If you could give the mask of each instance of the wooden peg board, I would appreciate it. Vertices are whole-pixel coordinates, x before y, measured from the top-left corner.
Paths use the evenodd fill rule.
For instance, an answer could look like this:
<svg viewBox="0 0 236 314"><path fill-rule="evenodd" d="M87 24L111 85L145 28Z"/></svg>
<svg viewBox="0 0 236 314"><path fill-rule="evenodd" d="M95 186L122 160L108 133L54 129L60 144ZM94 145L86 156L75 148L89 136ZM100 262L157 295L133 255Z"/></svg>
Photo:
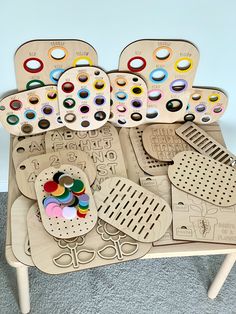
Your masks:
<svg viewBox="0 0 236 314"><path fill-rule="evenodd" d="M236 205L236 170L212 159L194 152L180 152L173 159L173 165L170 165L168 169L168 175L170 180L177 188L217 206L224 207Z"/></svg>
<svg viewBox="0 0 236 314"><path fill-rule="evenodd" d="M170 207L163 199L125 178L114 177L108 179L101 184L101 190L94 193L94 196L97 207L99 217L106 222L138 241L143 242L153 242L159 239L163 236L170 225L172 220L172 215Z"/></svg>
<svg viewBox="0 0 236 314"><path fill-rule="evenodd" d="M224 207L220 207L212 204L178 189L174 186L172 186L172 199L173 221L173 233L175 239L189 240L203 242L209 242L231 244L236 244L236 206Z"/></svg>
<svg viewBox="0 0 236 314"><path fill-rule="evenodd" d="M51 167L58 168L63 164L68 164L76 166L84 171L88 179L90 185L92 185L95 180L96 176L96 169L94 164L91 158L87 153L80 150L62 150L62 151L34 156L27 159L20 163L16 170L16 179L18 187L22 194L31 199L37 199L35 191L35 181L37 177L41 172L47 168Z"/></svg>
<svg viewBox="0 0 236 314"><path fill-rule="evenodd" d="M149 123L155 122L164 123L172 123L176 121L183 120L187 106L194 78L197 68L199 57L199 53L196 47L190 42L182 40L138 40L127 46L121 53L119 63L119 70L127 70L139 75L145 79L148 87L148 106L146 120Z"/></svg>
<svg viewBox="0 0 236 314"><path fill-rule="evenodd" d="M167 162L162 162L155 159L150 156L145 150L143 144L142 136L143 132L146 127L145 125L141 125L141 126L133 128L130 129L130 137L133 148L139 165L144 172L150 175L163 175L167 174L167 171L169 163Z"/></svg>
<svg viewBox="0 0 236 314"><path fill-rule="evenodd" d="M113 72L108 74L110 80L111 86L111 110L110 117L109 121L118 127L132 127L137 126L144 123L147 109L147 88L146 84L144 80L138 76L134 74L125 72Z"/></svg>
<svg viewBox="0 0 236 314"><path fill-rule="evenodd" d="M68 68L83 65L97 65L97 54L94 48L87 43L79 40L34 40L26 43L19 47L15 55L15 69L18 89L20 90L33 88L49 84L56 84L60 75Z"/></svg>
<svg viewBox="0 0 236 314"><path fill-rule="evenodd" d="M34 266L31 256L30 251L29 241L27 229L27 224L26 220L29 208L33 205L33 201L23 196L19 196L14 202L11 208L11 221L12 249L15 256L20 262L28 266Z"/></svg>
<svg viewBox="0 0 236 314"><path fill-rule="evenodd" d="M71 165L67 165L63 164L58 168L50 167L42 171L37 177L35 181L35 188L39 207L43 225L47 232L53 236L59 238L66 239L86 234L95 226L97 219L97 210L90 187L88 180L84 172L79 168L75 166ZM45 209L42 202L44 198L49 195L44 191L44 183L52 179L54 174L59 171L60 171L70 175L75 179L81 180L84 184L86 192L89 196L89 211L85 218L80 218L68 219L49 217L45 214Z"/></svg>
<svg viewBox="0 0 236 314"><path fill-rule="evenodd" d="M184 117L184 121L193 121L198 124L208 124L217 121L224 113L227 107L228 98L224 91L217 88L203 87L193 87L191 93L188 104L185 116Z"/></svg>
<svg viewBox="0 0 236 314"><path fill-rule="evenodd" d="M86 132L82 132L74 131L64 128L55 131L49 132L45 135L46 151L49 152L58 151L66 149L80 149L86 152L91 156L96 167L97 177L92 187L95 190L99 189L100 183L112 176L118 176L127 177L126 169L119 138L116 128L109 123L108 123L101 127L100 129Z"/></svg>
<svg viewBox="0 0 236 314"><path fill-rule="evenodd" d="M193 148L189 145L177 135L175 131L182 125L176 123L174 124L156 124L148 126L145 128L142 134L142 139L144 148L149 155L155 159L162 161L172 161L173 158L177 153L182 151L193 150Z"/></svg>
<svg viewBox="0 0 236 314"><path fill-rule="evenodd" d="M59 274L84 270L90 268L117 263L140 258L147 254L152 247L152 243L141 243L131 238L110 225L99 219L95 227L85 236L74 237L70 239L60 239L53 237L44 230L42 223L38 220L37 213L37 206L33 205L30 210L27 218L27 222L31 248L32 257L37 268L49 274Z"/></svg>
<svg viewBox="0 0 236 314"><path fill-rule="evenodd" d="M59 103L61 118L65 126L73 130L84 131L93 130L102 127L108 120L110 113L110 83L107 75L102 69L95 67L88 66L82 67L72 68L64 72L61 76L58 82L58 87Z"/></svg>
<svg viewBox="0 0 236 314"><path fill-rule="evenodd" d="M29 91L25 91L10 95L2 99L0 103L0 121L5 129L10 133L17 136L24 136L32 134L36 134L58 128L62 127L61 118L60 120L57 93L57 89L54 85L49 85Z"/></svg>

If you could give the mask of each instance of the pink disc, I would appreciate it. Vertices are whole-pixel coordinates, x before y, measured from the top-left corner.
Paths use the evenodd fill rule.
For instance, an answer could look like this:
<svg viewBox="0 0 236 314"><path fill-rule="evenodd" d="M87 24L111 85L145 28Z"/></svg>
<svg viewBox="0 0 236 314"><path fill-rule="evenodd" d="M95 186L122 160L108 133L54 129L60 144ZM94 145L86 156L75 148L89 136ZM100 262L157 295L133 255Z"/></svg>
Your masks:
<svg viewBox="0 0 236 314"><path fill-rule="evenodd" d="M52 208L52 213L53 217L62 217L62 211L61 207L57 206L56 206Z"/></svg>
<svg viewBox="0 0 236 314"><path fill-rule="evenodd" d="M58 204L56 203L50 203L46 206L45 211L48 217L54 217L53 214L53 209L54 207L58 207Z"/></svg>

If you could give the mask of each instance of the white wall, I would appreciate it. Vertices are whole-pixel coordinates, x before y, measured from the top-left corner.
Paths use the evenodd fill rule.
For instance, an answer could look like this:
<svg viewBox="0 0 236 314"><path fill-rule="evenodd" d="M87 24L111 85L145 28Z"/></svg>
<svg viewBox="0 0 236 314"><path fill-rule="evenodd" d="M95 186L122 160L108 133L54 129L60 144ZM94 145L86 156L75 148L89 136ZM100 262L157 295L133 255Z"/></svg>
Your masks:
<svg viewBox="0 0 236 314"><path fill-rule="evenodd" d="M199 47L201 55L199 68L194 85L207 85L221 87L227 91L230 98L229 107L221 121L225 140L232 152L236 153L236 84L235 80L236 66L236 42L235 38L236 24L236 0L223 1L215 0L170 0L166 1L152 0L108 0L96 1L88 0L84 1L76 0L65 1L59 0L45 0L35 1L29 0L13 1L9 0L1 3L0 34L0 94L12 89L16 88L14 75L13 56L17 47L26 41L39 38L78 38L89 42L98 50L99 64L107 70L117 68L119 53L129 42L142 38L183 38L192 41ZM0 128L0 191L7 190L8 152L8 136L5 131Z"/></svg>

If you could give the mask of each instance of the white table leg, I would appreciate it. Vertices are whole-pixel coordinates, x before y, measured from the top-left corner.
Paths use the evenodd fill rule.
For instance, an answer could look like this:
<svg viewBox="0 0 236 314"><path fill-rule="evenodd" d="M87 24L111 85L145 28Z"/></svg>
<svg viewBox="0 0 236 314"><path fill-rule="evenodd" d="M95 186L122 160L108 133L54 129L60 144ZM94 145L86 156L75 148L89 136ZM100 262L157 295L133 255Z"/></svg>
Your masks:
<svg viewBox="0 0 236 314"><path fill-rule="evenodd" d="M30 303L29 286L28 267L26 266L22 266L20 267L16 267L17 281L18 292L19 300L19 304L21 312L21 313L26 314L30 312Z"/></svg>
<svg viewBox="0 0 236 314"><path fill-rule="evenodd" d="M236 260L236 254L234 253L233 253L226 255L226 256L217 274L210 287L208 291L208 297L212 299L216 298L227 277L233 266Z"/></svg>

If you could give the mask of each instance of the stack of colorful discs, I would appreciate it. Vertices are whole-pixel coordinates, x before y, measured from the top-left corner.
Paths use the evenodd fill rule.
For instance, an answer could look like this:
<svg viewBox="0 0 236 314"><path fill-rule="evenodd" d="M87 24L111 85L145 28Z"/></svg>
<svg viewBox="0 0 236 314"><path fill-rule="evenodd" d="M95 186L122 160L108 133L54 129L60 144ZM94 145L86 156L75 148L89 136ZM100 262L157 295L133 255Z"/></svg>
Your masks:
<svg viewBox="0 0 236 314"><path fill-rule="evenodd" d="M85 194L83 194L78 197L79 201L79 203L77 207L77 213L78 217L84 218L87 214L89 210L89 195L84 193Z"/></svg>
<svg viewBox="0 0 236 314"><path fill-rule="evenodd" d="M74 180L74 183L72 187L71 186L71 191L72 191L74 195L78 196L85 193L85 189L84 184L81 180Z"/></svg>

